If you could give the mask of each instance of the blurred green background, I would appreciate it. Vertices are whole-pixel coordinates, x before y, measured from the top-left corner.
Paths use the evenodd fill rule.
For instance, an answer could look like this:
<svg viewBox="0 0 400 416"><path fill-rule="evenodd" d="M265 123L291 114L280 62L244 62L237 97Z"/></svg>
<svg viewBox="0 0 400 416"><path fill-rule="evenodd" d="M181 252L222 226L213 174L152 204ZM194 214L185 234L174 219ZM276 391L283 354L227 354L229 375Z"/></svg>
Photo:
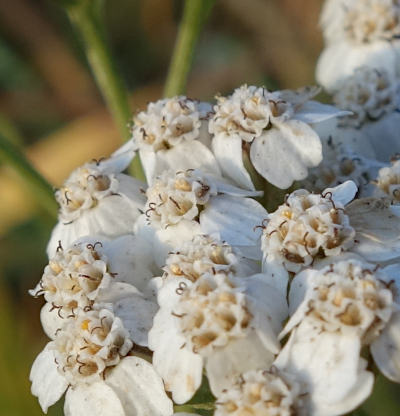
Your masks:
<svg viewBox="0 0 400 416"><path fill-rule="evenodd" d="M55 1L35 0L0 0L0 131L24 147L29 158L43 175L55 186L59 185L74 168L88 160L108 154L122 142L103 104L87 65L80 40L74 33L65 15ZM314 83L314 64L323 45L317 23L322 0L218 0L200 39L188 85L188 96L210 101L216 93L226 93L243 83L265 85L272 88L291 88ZM36 399L31 396L28 375L32 361L47 341L40 327L39 314L42 301L31 298L26 291L35 286L46 263L45 249L53 224L37 205L30 192L7 166L0 166L0 416L38 415L42 414ZM113 0L106 2L106 22L110 43L118 67L131 93L132 111L143 108L149 100L160 99L182 9L182 0ZM400 413L400 387L378 377L375 393L357 414L394 416ZM62 404L50 409L49 415L62 415Z"/></svg>

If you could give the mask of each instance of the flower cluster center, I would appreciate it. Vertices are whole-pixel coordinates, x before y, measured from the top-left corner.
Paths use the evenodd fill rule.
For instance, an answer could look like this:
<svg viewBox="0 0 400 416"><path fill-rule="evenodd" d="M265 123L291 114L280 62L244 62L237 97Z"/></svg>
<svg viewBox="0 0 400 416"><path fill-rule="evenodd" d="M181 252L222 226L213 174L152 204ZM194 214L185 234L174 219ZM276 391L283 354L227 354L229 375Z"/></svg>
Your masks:
<svg viewBox="0 0 400 416"><path fill-rule="evenodd" d="M92 311L85 314L67 324L57 335L55 342L55 349L56 363L60 372L70 381L75 384L77 380L84 382L92 382L94 378L105 377L105 370L110 367L117 365L122 357L128 354L133 345L119 318L115 318L112 312L104 309L100 311Z"/></svg>
<svg viewBox="0 0 400 416"><path fill-rule="evenodd" d="M226 275L221 273L214 276L203 276L192 286L185 288L180 287L176 290L182 289L181 298L174 311L174 316L179 317L181 330L185 337L189 348L196 353L207 354L217 347L223 347L232 339L244 337L252 317L246 306L245 296L229 279Z"/></svg>
<svg viewBox="0 0 400 416"><path fill-rule="evenodd" d="M182 219L191 220L197 219L199 212L200 206L206 204L210 197L217 194L216 187L203 177L197 175L195 171L188 170L179 172L171 176L167 172L157 178L153 186L147 190L147 195L148 199L146 204L145 213L149 221L159 223L164 227L170 225L179 223Z"/></svg>
<svg viewBox="0 0 400 416"><path fill-rule="evenodd" d="M353 245L354 229L350 226L348 217L345 213L342 205L333 201L331 193L319 194L312 194L304 190L299 190L292 193L278 210L269 216L269 222L263 231L262 246L264 253L269 254L275 253L281 256L286 267L290 271L297 272L303 267L312 264L315 257L336 255Z"/></svg>

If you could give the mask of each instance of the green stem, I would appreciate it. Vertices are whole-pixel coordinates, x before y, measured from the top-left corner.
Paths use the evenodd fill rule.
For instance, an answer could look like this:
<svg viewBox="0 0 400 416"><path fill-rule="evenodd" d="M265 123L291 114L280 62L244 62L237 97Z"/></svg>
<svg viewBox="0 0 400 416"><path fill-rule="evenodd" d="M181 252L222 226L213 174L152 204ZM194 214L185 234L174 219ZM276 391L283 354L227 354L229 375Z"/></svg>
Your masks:
<svg viewBox="0 0 400 416"><path fill-rule="evenodd" d="M180 405L175 405L174 407L174 411L179 413L180 412L192 412L198 410L214 410L215 408L215 403L211 402L207 403L188 404Z"/></svg>
<svg viewBox="0 0 400 416"><path fill-rule="evenodd" d="M115 67L114 62L106 41L106 37L104 32L103 13L103 0L81 0L65 5L68 15L82 38L85 47L88 60L100 90L109 109L124 140L129 140L130 137L129 126L132 116L127 93L124 85ZM139 157L136 157L132 164L132 172L134 176L140 179L144 179Z"/></svg>
<svg viewBox="0 0 400 416"><path fill-rule="evenodd" d="M54 192L52 187L32 165L27 159L20 149L14 144L2 133L0 133L0 158L6 163L12 166L19 174L33 195L42 206L55 218L57 218L58 205L57 204L54 197Z"/></svg>
<svg viewBox="0 0 400 416"><path fill-rule="evenodd" d="M185 4L183 14L168 74L164 91L164 96L169 97L185 93L187 80L190 69L193 59L195 47L203 24L215 0L185 0Z"/></svg>

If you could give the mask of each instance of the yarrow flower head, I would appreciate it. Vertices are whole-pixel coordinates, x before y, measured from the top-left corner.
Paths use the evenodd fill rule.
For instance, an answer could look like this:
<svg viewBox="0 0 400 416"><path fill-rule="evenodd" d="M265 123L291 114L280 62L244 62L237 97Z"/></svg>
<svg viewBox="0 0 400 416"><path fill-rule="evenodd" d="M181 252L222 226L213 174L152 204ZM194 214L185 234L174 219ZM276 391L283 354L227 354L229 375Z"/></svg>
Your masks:
<svg viewBox="0 0 400 416"><path fill-rule="evenodd" d="M390 320L393 310L393 294L385 280L383 274L373 266L356 261L342 261L326 267L319 271L306 271L296 277L299 281L293 287L293 296L300 296L296 291L299 285L303 284L307 274L306 292L302 305L292 317L292 321L287 326L286 332L297 322L298 324L301 315L315 326L323 331L340 333L344 336L350 332L355 333L361 339L363 344L370 344L379 335Z"/></svg>
<svg viewBox="0 0 400 416"><path fill-rule="evenodd" d="M205 205L211 197L217 195L217 190L214 184L205 177L192 170L176 172L173 176L170 172L165 172L157 178L153 186L148 189L146 194L148 198L145 209L145 213L148 219L152 223L156 223L165 228L166 226L176 224L183 220L192 220L198 216L200 211L200 206Z"/></svg>
<svg viewBox="0 0 400 416"><path fill-rule="evenodd" d="M397 74L398 59L397 55L400 44L398 40L400 33L400 3L396 0L327 0L321 13L321 24L325 40L326 46L318 62L316 76L319 83L329 90L336 89L340 81L347 77L352 75L355 69L363 65L378 69L385 68L392 77Z"/></svg>
<svg viewBox="0 0 400 416"><path fill-rule="evenodd" d="M150 148L155 151L163 149L168 149L179 144L184 141L189 141L198 139L201 133L201 125L203 120L206 120L211 107L183 96L179 96L169 99L163 99L154 103L150 103L145 111L140 112L134 116L134 126L132 131L133 137L139 149Z"/></svg>
<svg viewBox="0 0 400 416"><path fill-rule="evenodd" d="M60 218L65 222L73 221L80 217L83 211L88 210L96 206L100 200L112 195L116 195L119 189L119 183L114 174L105 174L97 167L96 162L92 164L87 164L74 171L61 188L56 191L55 195L56 199L60 206Z"/></svg>
<svg viewBox="0 0 400 416"><path fill-rule="evenodd" d="M155 317L153 327L149 334L149 346L154 352L154 364L166 383L166 389L172 392L174 400L178 403L188 400L200 386L203 365L205 365L212 392L218 396L223 389L231 385L233 378L253 366L266 368L272 363L274 355L278 352L279 346L276 342L276 335L286 314L284 304L284 298L271 287L267 285L260 274L244 279L234 279L223 272L214 274L204 274L194 283L187 279L178 279L167 282L160 291L158 297L160 308ZM176 362L167 364L163 358L166 353L176 356ZM269 306L262 306L264 301ZM276 309L270 305L278 305ZM184 384L181 380L189 380Z"/></svg>
<svg viewBox="0 0 400 416"><path fill-rule="evenodd" d="M273 416L290 416L300 414L302 399L300 396L301 390L299 384L291 377L287 374L280 372L276 367L272 367L271 370L255 370L247 372L241 375L234 386L222 393L217 399L215 416L240 416L245 415L262 416L266 415Z"/></svg>
<svg viewBox="0 0 400 416"><path fill-rule="evenodd" d="M318 165L322 159L320 139L317 134L307 123L316 123L336 116L339 112L332 107L308 102L318 91L318 89L308 88L297 91L284 91L270 92L263 88L245 85L235 90L231 97L218 97L218 102L214 109L215 113L209 124L209 130L214 136L211 146L223 172L241 186L248 189L254 189L251 179L244 166L242 148L249 153L251 162L260 175L276 186L283 188L288 188L296 180L304 179L307 175L307 168Z"/></svg>
<svg viewBox="0 0 400 416"><path fill-rule="evenodd" d="M230 340L245 337L252 316L246 305L246 296L234 286L228 278L221 274L214 277L204 277L191 287L182 286L181 298L174 310L175 315L179 317L180 330L184 335L189 349L204 356L211 353L215 348L227 346Z"/></svg>
<svg viewBox="0 0 400 416"><path fill-rule="evenodd" d="M338 108L351 111L351 115L343 117L339 119L339 125L347 125L357 127L361 127L365 122L374 121L394 111L398 105L399 84L396 80L389 76L388 72L384 69L379 70L374 68L363 66L355 70L353 75L343 80L338 86L333 98L335 104Z"/></svg>
<svg viewBox="0 0 400 416"><path fill-rule="evenodd" d="M320 165L314 168L310 169L308 177L301 183L301 187L315 193L323 193L326 188L335 187L349 180L353 181L357 185L359 196L370 196L373 191L373 187L370 183L373 178L375 178L378 170L382 164L376 161L364 157L353 151L347 146L340 146L336 145L329 139L323 151L324 157Z"/></svg>
<svg viewBox="0 0 400 416"><path fill-rule="evenodd" d="M281 259L287 271L298 272L303 268L312 264L318 256L335 256L354 245L355 230L350 224L349 219L344 210L344 205L339 201L335 201L334 194L329 189L321 194L312 194L305 190L297 190L290 194L284 203L273 213L268 216L268 222L263 230L262 241L262 248L265 258Z"/></svg>
<svg viewBox="0 0 400 416"><path fill-rule="evenodd" d="M149 104L146 110L138 113L134 118L134 124L132 132L133 146L138 149L145 172L148 184L152 184L157 175L168 169L185 170L191 168L200 168L219 175L219 170L215 161L214 157L209 149L210 143L210 137L207 130L208 120L212 113L212 108L210 104L190 99L184 96L172 97L174 98L163 99Z"/></svg>
<svg viewBox="0 0 400 416"><path fill-rule="evenodd" d="M33 364L30 375L32 383L32 393L37 396L44 412L67 392L64 407L65 414L70 415L82 413L95 416L99 414L121 415L130 414L133 409L139 408L146 414L168 416L172 415L172 403L166 395L161 380L149 363L138 357L128 356L133 346L128 333L119 318L115 317L110 309L99 309L81 313L73 320L69 321L64 328L59 331L54 341L49 342L45 348L38 356ZM151 394L143 394L147 389Z"/></svg>
<svg viewBox="0 0 400 416"><path fill-rule="evenodd" d="M47 302L51 303L53 307L61 318L75 317L75 314L80 310L84 310L91 309L100 289L106 289L112 280L114 275L109 269L106 256L96 250L96 244L77 244L69 248L64 250L60 247L56 254L50 261L45 269L41 280L36 288L29 293L36 296L43 294Z"/></svg>
<svg viewBox="0 0 400 416"><path fill-rule="evenodd" d="M53 256L56 251L60 241L66 248L81 237L89 235L96 235L108 237L115 237L132 232L133 226L145 203L145 199L142 190L145 184L121 172L128 166L135 154L129 143L113 154L110 158L88 163L76 169L65 182L63 186L56 192L56 198L60 206L58 223L53 230L47 249L49 257Z"/></svg>
<svg viewBox="0 0 400 416"><path fill-rule="evenodd" d="M53 345L55 358L58 370L62 373L70 384L75 385L79 383L90 383L101 378L105 378L105 371L110 368L115 366L120 362L121 358L127 355L131 349L133 345L128 333L124 327L121 320L113 315L112 311L105 309L98 311L90 311L77 317L77 319L71 321L58 333Z"/></svg>
<svg viewBox="0 0 400 416"><path fill-rule="evenodd" d="M400 203L400 161L394 161L390 167L385 167L380 170L377 178L376 185L385 195L387 195L395 201Z"/></svg>
<svg viewBox="0 0 400 416"><path fill-rule="evenodd" d="M390 41L396 38L400 35L400 3L396 0L359 0L347 5L347 10L344 11L344 16L343 27L345 32L344 35L354 42L363 43L369 43L378 40L385 40Z"/></svg>
<svg viewBox="0 0 400 416"><path fill-rule="evenodd" d="M247 275L246 271L250 269L249 261L243 257L234 249L228 244L206 235L199 235L194 237L192 241L188 242L182 246L176 251L169 254L166 260L166 264L164 268L164 279L166 280L179 278L183 277L193 282L197 281L204 274L215 272L217 273L222 272L233 275L242 276Z"/></svg>

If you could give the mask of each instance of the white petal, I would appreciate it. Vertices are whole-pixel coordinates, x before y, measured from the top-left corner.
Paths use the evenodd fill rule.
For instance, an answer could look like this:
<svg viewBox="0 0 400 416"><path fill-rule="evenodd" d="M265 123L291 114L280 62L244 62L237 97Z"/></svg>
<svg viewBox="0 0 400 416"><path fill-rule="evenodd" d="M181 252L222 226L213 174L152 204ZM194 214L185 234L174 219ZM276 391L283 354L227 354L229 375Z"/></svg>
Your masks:
<svg viewBox="0 0 400 416"><path fill-rule="evenodd" d="M157 231L154 241L154 254L156 262L161 266L165 265L165 260L169 252L175 250L186 242L191 241L195 235L198 235L203 233L199 223L195 221L181 220L179 223Z"/></svg>
<svg viewBox="0 0 400 416"><path fill-rule="evenodd" d="M114 303L113 308L115 316L121 318L124 326L130 334L130 337L136 344L147 347L148 345L148 333L153 324L153 319L155 314L158 309L158 305L154 302L143 297L139 293L138 295L126 297Z"/></svg>
<svg viewBox="0 0 400 416"><path fill-rule="evenodd" d="M287 291L287 287L289 279L289 273L283 265L280 259L273 255L267 255L267 257L263 259L262 266L262 270L265 276L269 283L274 287L282 294L286 296Z"/></svg>
<svg viewBox="0 0 400 416"><path fill-rule="evenodd" d="M36 358L32 366L29 377L32 383L31 390L33 395L38 397L40 405L44 412L47 413L47 408L58 401L64 393L68 386L68 382L66 380L58 371L53 351L49 347L49 342L41 353Z"/></svg>
<svg viewBox="0 0 400 416"><path fill-rule="evenodd" d="M221 173L216 160L211 151L203 144L197 140L183 142L167 150L161 150L157 152L157 174L161 173L165 170L172 169L176 171L191 169L201 169L203 172L217 175L221 175Z"/></svg>
<svg viewBox="0 0 400 416"><path fill-rule="evenodd" d="M400 383L400 311L393 314L391 319L377 339L371 344L371 352L375 362L379 369L386 377L395 382Z"/></svg>
<svg viewBox="0 0 400 416"><path fill-rule="evenodd" d="M230 341L226 347L217 349L207 358L206 365L207 376L209 380L211 390L214 395L218 397L224 389L229 389L240 374L250 370L269 368L273 361L274 355L266 349L255 331L252 331L248 337Z"/></svg>
<svg viewBox="0 0 400 416"><path fill-rule="evenodd" d="M263 195L264 191L257 191L239 188L236 186L230 183L224 178L212 176L207 175L206 177L216 185L218 192L224 194L232 196L243 197L258 197Z"/></svg>
<svg viewBox="0 0 400 416"><path fill-rule="evenodd" d="M170 416L173 411L172 401L167 397L162 380L150 363L138 357L125 357L106 377L105 383L112 388L119 398L123 406L126 416ZM107 415L114 415L114 412Z"/></svg>
<svg viewBox="0 0 400 416"><path fill-rule="evenodd" d="M96 235L107 237L116 237L133 232L134 224L141 212L142 202L145 201L131 199L123 194L119 195L112 195L100 200L97 206L82 213L80 217L71 223L67 223L59 222L53 230L47 249L48 256L52 258L55 253L60 241L63 247L68 247L74 242L83 236Z"/></svg>
<svg viewBox="0 0 400 416"><path fill-rule="evenodd" d="M108 287L100 289L96 300L103 303L114 303L118 301L127 297L136 296L141 296L141 294L136 287L128 283L118 282L112 282Z"/></svg>
<svg viewBox="0 0 400 416"><path fill-rule="evenodd" d="M242 141L239 136L234 135L232 136L228 136L224 134L217 134L212 141L212 149L217 160L221 168L223 173L237 183L241 187L252 190L255 189L250 176L244 166L242 152Z"/></svg>
<svg viewBox="0 0 400 416"><path fill-rule="evenodd" d="M266 312L267 318L265 316L259 317L264 321L264 324L270 322L275 332L278 333L282 330L282 322L288 317L288 307L286 299L286 292L283 293L271 285L269 281L266 278L265 274L260 273L252 276L247 277L245 281L246 285L246 293L252 298L257 301L258 305ZM254 318L257 318L257 314L253 314ZM259 327L256 322L254 327ZM277 342L276 344L279 349L279 345Z"/></svg>
<svg viewBox="0 0 400 416"><path fill-rule="evenodd" d="M322 122L339 116L343 116L351 114L351 112L341 110L335 107L330 105L322 104L316 101L308 101L300 107L300 108L295 114L293 118L308 124L313 124Z"/></svg>
<svg viewBox="0 0 400 416"><path fill-rule="evenodd" d="M258 202L252 199L236 197L224 195L220 195L212 198L200 215L200 223L203 233L210 234L218 233L222 239L231 245L248 246L253 246L257 244L260 236L260 230L253 228L262 223L263 219L267 217L268 213Z"/></svg>
<svg viewBox="0 0 400 416"><path fill-rule="evenodd" d="M375 152L367 136L362 129L356 129L352 127L341 127L336 124L329 132L327 131L324 132L326 140L330 139L329 141L333 147L338 148L342 147L343 148L353 152L360 156L374 160L376 157ZM316 126L316 129L319 133L320 129L321 131L320 126L325 125L326 128L325 122ZM329 147L328 150L329 153Z"/></svg>
<svg viewBox="0 0 400 416"><path fill-rule="evenodd" d="M392 289L394 297L394 301L398 304L400 304L400 263L396 262L395 264L392 264L382 269L383 275L383 281L384 279L387 283L391 283L395 286Z"/></svg>
<svg viewBox="0 0 400 416"><path fill-rule="evenodd" d="M67 320L59 316L57 312L60 309L56 309L49 303L45 303L41 310L40 314L40 318L43 329L47 336L51 339L55 338L56 331L60 328L65 324Z"/></svg>
<svg viewBox="0 0 400 416"><path fill-rule="evenodd" d="M173 399L176 403L181 404L189 400L195 393L201 384L202 378L203 360L200 355L194 353L185 347L186 342L179 330L177 326L177 319L171 315L172 309L165 307L158 311L154 319L153 327L149 333L149 348L154 351L153 358L153 365L164 381L166 390L172 392ZM168 289L163 293L167 294L170 290ZM169 285L170 289L172 289L174 285Z"/></svg>
<svg viewBox="0 0 400 416"><path fill-rule="evenodd" d="M113 389L103 382L98 382L93 384L82 384L68 390L66 396L64 406L64 416L129 416L124 410L123 405L120 399Z"/></svg>
<svg viewBox="0 0 400 416"><path fill-rule="evenodd" d="M121 172L125 170L129 165L135 156L135 147L132 140L130 140L118 149L112 154L110 158L104 160L99 163L99 167L103 173L107 174Z"/></svg>
<svg viewBox="0 0 400 416"><path fill-rule="evenodd" d="M389 162L392 157L400 152L400 142L398 134L400 122L400 113L394 112L377 121L365 124L362 129L362 131L368 139L375 153L378 160L384 162Z"/></svg>
<svg viewBox="0 0 400 416"><path fill-rule="evenodd" d="M139 152L140 158L148 185L151 186L156 176L156 168L157 162L156 153L150 150L140 150Z"/></svg>
<svg viewBox="0 0 400 416"><path fill-rule="evenodd" d="M365 65L377 68L384 68L393 76L395 75L396 65L396 53L390 42L384 41L378 41L357 45L356 47L350 42L343 41L336 42L326 47L322 53L317 64L316 73L316 78L319 84L330 91L337 87L339 81L346 77L350 76L356 68Z"/></svg>
<svg viewBox="0 0 400 416"><path fill-rule="evenodd" d="M322 146L319 137L313 129L303 122L296 120L290 120L273 127L255 139L251 146L250 153L251 160L256 170L267 180L272 184L282 189L286 189L296 180L304 179L307 175L307 168L318 165L322 159Z"/></svg>
<svg viewBox="0 0 400 416"><path fill-rule="evenodd" d="M398 217L393 214L389 200L376 198L366 198L354 201L346 207L346 213L350 218L350 224L356 231L355 240L358 241L352 249L352 251L359 254L367 260L375 262L386 261L400 257L400 222Z"/></svg>
<svg viewBox="0 0 400 416"><path fill-rule="evenodd" d="M363 371L360 371L360 340L356 335L352 336L347 333L345 337L339 333L317 332L304 321L292 334L291 337L279 355L275 363L278 367L296 375L309 386L310 398L315 408L338 405L342 400L347 398L349 393L358 385L360 376L362 377ZM350 402L348 412L360 403L358 396L358 403ZM364 389L366 395L362 400L370 393Z"/></svg>
<svg viewBox="0 0 400 416"><path fill-rule="evenodd" d="M312 281L313 275L319 274L317 270L307 269L295 275L291 283L289 295L289 314L292 316L296 311L305 298L305 295L310 285L310 281Z"/></svg>
<svg viewBox="0 0 400 416"><path fill-rule="evenodd" d="M340 203L344 206L353 200L358 190L357 186L353 181L349 180L333 188L328 188L323 191L324 196L325 195L330 192L332 200L336 203Z"/></svg>
<svg viewBox="0 0 400 416"><path fill-rule="evenodd" d="M329 404L315 402L315 413L321 416L335 416L349 413L356 408L370 396L372 392L374 381L374 375L370 372L364 371L358 376L357 382L349 392L346 397L342 399L333 405Z"/></svg>
<svg viewBox="0 0 400 416"><path fill-rule="evenodd" d="M156 264L152 254L151 244L139 236L133 235L126 235L111 241L103 242L103 247L102 251L106 254L109 266L111 272L116 273L115 281L126 282L132 284L141 291L145 290L150 279L154 276L162 274L161 269Z"/></svg>

